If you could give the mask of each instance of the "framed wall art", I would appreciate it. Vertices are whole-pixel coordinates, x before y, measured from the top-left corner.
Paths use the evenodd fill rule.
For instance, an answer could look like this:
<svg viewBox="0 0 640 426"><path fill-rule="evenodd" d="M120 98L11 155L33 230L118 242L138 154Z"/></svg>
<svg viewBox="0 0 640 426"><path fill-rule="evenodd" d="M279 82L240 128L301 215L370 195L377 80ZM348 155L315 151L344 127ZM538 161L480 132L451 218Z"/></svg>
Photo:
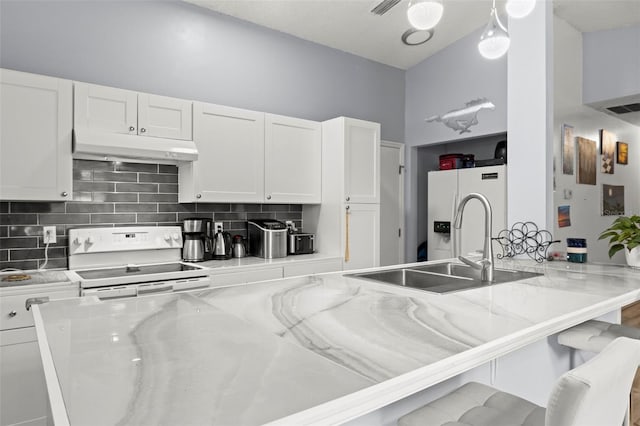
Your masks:
<svg viewBox="0 0 640 426"><path fill-rule="evenodd" d="M596 165L597 159L596 142L582 137L576 137L577 145L577 153L578 163L576 179L578 184L585 184L596 185Z"/></svg>
<svg viewBox="0 0 640 426"><path fill-rule="evenodd" d="M562 126L561 142L562 152L562 170L563 174L570 175L574 175L574 150L575 144L573 136L573 127L564 123Z"/></svg>
<svg viewBox="0 0 640 426"><path fill-rule="evenodd" d="M615 156L616 146L615 135L605 129L601 129L600 131L601 153L602 157L601 172L607 174L614 174L614 170Z"/></svg>
<svg viewBox="0 0 640 426"><path fill-rule="evenodd" d="M603 184L602 213L603 216L617 216L625 214L624 189L624 186L611 185Z"/></svg>
<svg viewBox="0 0 640 426"><path fill-rule="evenodd" d="M627 143L618 141L617 144L617 162L618 164L627 165L628 163L628 145Z"/></svg>

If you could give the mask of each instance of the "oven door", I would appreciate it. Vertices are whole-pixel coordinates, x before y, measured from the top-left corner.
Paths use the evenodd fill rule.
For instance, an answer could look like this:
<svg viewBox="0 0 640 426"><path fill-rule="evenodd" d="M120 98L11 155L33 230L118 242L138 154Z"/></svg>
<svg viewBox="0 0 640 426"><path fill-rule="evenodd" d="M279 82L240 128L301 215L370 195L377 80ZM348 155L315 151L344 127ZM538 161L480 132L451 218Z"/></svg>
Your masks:
<svg viewBox="0 0 640 426"><path fill-rule="evenodd" d="M189 278L178 280L174 280L116 286L92 288L88 288L82 289L81 296L94 296L101 300L115 299L176 292L189 290L204 289L210 287L211 281L209 277L197 277L195 278Z"/></svg>

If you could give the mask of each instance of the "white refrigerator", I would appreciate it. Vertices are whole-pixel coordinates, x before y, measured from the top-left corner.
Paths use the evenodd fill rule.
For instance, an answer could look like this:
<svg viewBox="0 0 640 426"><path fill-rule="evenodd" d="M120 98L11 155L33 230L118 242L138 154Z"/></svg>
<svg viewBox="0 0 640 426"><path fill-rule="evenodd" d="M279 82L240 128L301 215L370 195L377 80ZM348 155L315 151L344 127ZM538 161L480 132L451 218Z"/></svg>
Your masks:
<svg viewBox="0 0 640 426"><path fill-rule="evenodd" d="M438 171L428 172L428 225L427 256L428 260L434 260L445 259L453 257L451 233L456 208L460 201L469 193L479 193L485 195L488 199L492 208L492 236L496 237L500 231L507 227L507 196L506 165ZM482 252L484 240L484 210L479 200L471 199L465 207L460 236L460 254L465 255L475 252ZM499 246L494 241L494 250L499 253Z"/></svg>

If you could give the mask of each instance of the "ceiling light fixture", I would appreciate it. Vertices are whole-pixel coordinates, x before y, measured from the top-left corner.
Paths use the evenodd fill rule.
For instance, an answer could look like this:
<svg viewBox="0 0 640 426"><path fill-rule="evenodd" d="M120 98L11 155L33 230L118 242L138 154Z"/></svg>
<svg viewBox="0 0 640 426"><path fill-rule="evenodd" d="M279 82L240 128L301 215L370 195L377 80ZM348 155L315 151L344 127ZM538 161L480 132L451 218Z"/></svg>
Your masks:
<svg viewBox="0 0 640 426"><path fill-rule="evenodd" d="M416 46L425 43L430 40L433 36L435 30L419 30L412 28L404 32L401 38L404 44L410 46Z"/></svg>
<svg viewBox="0 0 640 426"><path fill-rule="evenodd" d="M495 0L493 2L490 19L480 39L478 46L479 51L482 56L488 59L496 59L501 57L506 53L509 48L510 43L510 39L507 31L500 21L495 6Z"/></svg>
<svg viewBox="0 0 640 426"><path fill-rule="evenodd" d="M408 22L415 28L419 30L427 30L436 26L442 17L443 13L443 7L442 0L410 0L407 11Z"/></svg>
<svg viewBox="0 0 640 426"><path fill-rule="evenodd" d="M508 0L505 7L507 12L510 17L517 18L523 18L531 13L535 6L536 0Z"/></svg>

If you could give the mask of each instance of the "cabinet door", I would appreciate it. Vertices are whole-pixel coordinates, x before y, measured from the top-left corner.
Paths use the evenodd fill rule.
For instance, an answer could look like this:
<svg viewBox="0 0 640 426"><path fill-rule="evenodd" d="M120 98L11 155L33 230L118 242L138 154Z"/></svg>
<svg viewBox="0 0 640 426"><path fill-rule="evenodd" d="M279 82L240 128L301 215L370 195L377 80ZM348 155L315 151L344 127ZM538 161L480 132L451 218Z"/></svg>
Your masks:
<svg viewBox="0 0 640 426"><path fill-rule="evenodd" d="M345 126L345 202L358 203L379 203L380 197L380 124L352 119L345 119Z"/></svg>
<svg viewBox="0 0 640 426"><path fill-rule="evenodd" d="M192 140L192 102L186 100L140 93L138 96L138 135L185 140Z"/></svg>
<svg viewBox="0 0 640 426"><path fill-rule="evenodd" d="M72 81L2 69L0 73L0 199L9 200L24 200L63 201L71 199L72 189Z"/></svg>
<svg viewBox="0 0 640 426"><path fill-rule="evenodd" d="M137 113L137 93L132 91L84 83L74 82L74 128L88 128L94 130L99 130L111 133L132 134L137 134L138 124Z"/></svg>
<svg viewBox="0 0 640 426"><path fill-rule="evenodd" d="M194 106L194 140L199 150L199 159L193 163L193 173L184 180L186 184L189 178L193 180L193 189L181 183L180 191L181 202L185 191L185 197L189 197L189 191L195 198L191 201L222 202L244 202L259 203L263 201L264 185L264 113L196 102Z"/></svg>
<svg viewBox="0 0 640 426"><path fill-rule="evenodd" d="M344 270L349 270L374 267L379 266L380 260L380 207L376 204L346 204L343 213L345 216L342 227L344 259L343 266Z"/></svg>
<svg viewBox="0 0 640 426"><path fill-rule="evenodd" d="M321 203L321 124L317 122L295 118L266 114L265 119L265 202L270 203Z"/></svg>
<svg viewBox="0 0 640 426"><path fill-rule="evenodd" d="M19 424L46 424L47 408L47 392L42 364L34 326L12 330L0 331L0 400L0 426Z"/></svg>

